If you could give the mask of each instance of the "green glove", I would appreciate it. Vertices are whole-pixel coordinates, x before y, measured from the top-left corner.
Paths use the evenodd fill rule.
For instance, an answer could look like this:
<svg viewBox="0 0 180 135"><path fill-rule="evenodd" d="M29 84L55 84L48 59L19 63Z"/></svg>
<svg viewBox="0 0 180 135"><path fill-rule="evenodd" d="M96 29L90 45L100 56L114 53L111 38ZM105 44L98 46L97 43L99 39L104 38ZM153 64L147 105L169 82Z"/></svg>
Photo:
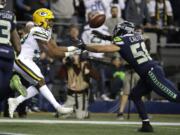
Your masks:
<svg viewBox="0 0 180 135"><path fill-rule="evenodd" d="M122 80L124 80L125 76L125 72L121 71L116 71L113 75L114 78L118 78Z"/></svg>

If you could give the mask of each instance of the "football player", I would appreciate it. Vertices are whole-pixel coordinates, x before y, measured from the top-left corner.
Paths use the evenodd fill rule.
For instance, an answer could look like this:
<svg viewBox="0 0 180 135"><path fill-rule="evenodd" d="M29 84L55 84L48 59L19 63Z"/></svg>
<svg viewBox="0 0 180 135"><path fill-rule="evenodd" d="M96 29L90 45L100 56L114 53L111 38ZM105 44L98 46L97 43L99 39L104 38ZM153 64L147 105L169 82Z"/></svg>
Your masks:
<svg viewBox="0 0 180 135"><path fill-rule="evenodd" d="M39 67L38 67L34 61L34 58L36 61L38 57L39 58L40 54L42 51L47 53L50 57L57 58L61 58L65 56L67 56L72 53L70 52L65 52L67 51L71 51L76 50L76 47L70 46L72 47L58 47L55 42L51 37L51 33L52 29L54 16L52 12L48 9L44 8L40 8L33 13L33 21L35 25L30 31L24 39L23 43L22 44L22 50L15 61L14 66L15 71L22 75L24 78L32 84L28 89L27 87L27 95L26 97L22 96L22 95L15 98L10 98L8 99L9 109L9 114L11 118L13 118L13 114L18 105L24 101L34 96L40 92L53 106L59 113L69 113L73 111L73 109L71 108L66 108L59 104L55 99L45 82L44 76L42 74Z"/></svg>
<svg viewBox="0 0 180 135"><path fill-rule="evenodd" d="M3 10L6 4L6 0L0 0L0 100L4 99L7 95L8 97L8 88L11 76L12 76L12 72L14 60L14 49L18 55L19 54L21 50L20 41L20 39L17 33L16 26L16 18L14 14L10 11Z"/></svg>
<svg viewBox="0 0 180 135"><path fill-rule="evenodd" d="M135 28L134 24L126 21L124 22L116 25L113 31L113 35L111 36L107 36L102 34L98 32L94 32L98 36L102 38L111 40L112 44L104 46L99 45L95 44L93 45L89 45L81 44L81 48L89 51L96 52L113 52L118 51L123 58L131 65L138 74L140 76L140 80L137 85L133 88L131 95L130 93L130 98L134 101L135 105L142 120L142 126L139 130L139 131L146 132L153 132L153 128L150 124L148 116L143 102L141 98L143 95L147 94L153 90L154 91L161 96L173 102L180 102L180 91L178 91L176 87L166 78L163 70L162 67L157 64L150 56L147 50L145 45L143 36L141 34L134 32L134 28Z"/></svg>

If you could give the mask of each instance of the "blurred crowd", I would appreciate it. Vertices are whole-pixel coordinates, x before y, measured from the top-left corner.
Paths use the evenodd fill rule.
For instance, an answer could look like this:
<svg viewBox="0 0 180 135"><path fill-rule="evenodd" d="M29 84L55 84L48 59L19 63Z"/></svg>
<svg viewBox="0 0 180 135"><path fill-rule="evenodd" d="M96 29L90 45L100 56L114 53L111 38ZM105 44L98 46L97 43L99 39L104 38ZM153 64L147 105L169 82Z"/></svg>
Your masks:
<svg viewBox="0 0 180 135"><path fill-rule="evenodd" d="M169 0L67 0L69 1L57 0L16 0L14 2L15 12L19 21L28 21L32 20L32 14L36 9L44 7L51 9L55 15L55 22L56 26L54 27L56 35L59 40L63 39L66 34L65 32L70 24L77 24L81 26L80 30L83 31L83 27L88 21L88 16L90 12L100 12L106 15L106 25L108 28L108 30L111 34L113 25L124 20L130 21L146 29L146 31L153 31L158 33L158 35L164 35L168 37L167 40L169 42L179 42L178 38L180 22L179 18L180 18L178 13L180 12L178 7L179 5L179 1Z"/></svg>
<svg viewBox="0 0 180 135"><path fill-rule="evenodd" d="M73 42L80 40L87 44L94 43L105 45L109 43L108 41L100 39L91 32L95 30L107 35L111 34L115 25L125 20L133 22L137 25L136 30L141 33L148 32L154 32L157 36L157 42L160 42L161 37L166 37L166 43L179 43L180 41L178 37L180 34L179 30L180 24L179 15L180 11L179 7L180 1L168 0L14 0L14 7L17 19L20 23L18 25L18 32L21 38L23 38L33 24L32 22L32 14L36 9L44 7L52 10L55 16L55 25L53 31L53 36L56 40L59 46L71 46ZM128 100L128 96L132 87L135 85L139 78L138 76L120 56L116 53L112 54L86 52L86 53L79 52L76 56L66 58L60 61L51 59L42 52L40 59L37 62L45 76L48 84L56 98L59 102L64 103L70 107L69 100L72 105L76 107L77 112L76 117L81 119L89 117L87 104L91 103L97 100L112 101L120 99L120 106L118 112L118 117L123 118L123 112ZM106 23L100 27L95 29L90 27L88 24L88 20L94 12L99 12L106 15ZM42 99L38 101L39 100L34 99L24 105L35 111L43 110L47 107L43 105L44 99L40 96L36 99ZM78 91L74 96L82 96L80 103L71 98L74 89ZM150 39L145 35L146 41L146 46L150 52L151 44ZM83 113L78 114L79 107L83 108ZM147 99L152 99L149 95ZM72 80L76 77L76 81ZM80 88L76 86L83 86ZM82 90L84 92L78 92Z"/></svg>

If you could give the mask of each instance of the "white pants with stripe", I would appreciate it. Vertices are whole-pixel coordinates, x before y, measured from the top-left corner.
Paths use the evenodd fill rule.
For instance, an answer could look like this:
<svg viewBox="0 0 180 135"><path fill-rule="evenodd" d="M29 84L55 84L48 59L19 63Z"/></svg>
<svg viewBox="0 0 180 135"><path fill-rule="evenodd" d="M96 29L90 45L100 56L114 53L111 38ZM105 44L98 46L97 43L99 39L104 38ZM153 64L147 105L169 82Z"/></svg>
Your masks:
<svg viewBox="0 0 180 135"><path fill-rule="evenodd" d="M30 84L35 85L41 80L45 78L44 77L42 74L40 69L34 61L30 59L27 59L22 57L17 59L16 59L14 63L14 70L23 76Z"/></svg>

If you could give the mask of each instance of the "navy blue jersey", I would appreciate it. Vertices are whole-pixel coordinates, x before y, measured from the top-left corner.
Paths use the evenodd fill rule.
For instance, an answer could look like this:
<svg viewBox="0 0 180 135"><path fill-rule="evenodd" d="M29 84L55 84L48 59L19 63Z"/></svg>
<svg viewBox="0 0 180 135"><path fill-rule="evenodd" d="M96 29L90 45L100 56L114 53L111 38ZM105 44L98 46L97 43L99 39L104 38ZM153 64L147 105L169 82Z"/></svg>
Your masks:
<svg viewBox="0 0 180 135"><path fill-rule="evenodd" d="M15 15L11 12L10 11L0 10L0 58L13 59L14 59L14 51L11 45L10 38L11 40L11 32L15 29L16 25L16 19Z"/></svg>
<svg viewBox="0 0 180 135"><path fill-rule="evenodd" d="M152 59L149 54L147 50L145 45L143 36L139 34L127 34L123 36L119 36L115 37L114 38L113 40L115 44L121 47L120 51L119 51L122 57L123 58L131 65L140 76L144 76L150 68L155 66L156 64Z"/></svg>
<svg viewBox="0 0 180 135"><path fill-rule="evenodd" d="M0 10L0 45L11 45L10 40L11 32L15 29L16 23L16 18L14 14L10 11Z"/></svg>

